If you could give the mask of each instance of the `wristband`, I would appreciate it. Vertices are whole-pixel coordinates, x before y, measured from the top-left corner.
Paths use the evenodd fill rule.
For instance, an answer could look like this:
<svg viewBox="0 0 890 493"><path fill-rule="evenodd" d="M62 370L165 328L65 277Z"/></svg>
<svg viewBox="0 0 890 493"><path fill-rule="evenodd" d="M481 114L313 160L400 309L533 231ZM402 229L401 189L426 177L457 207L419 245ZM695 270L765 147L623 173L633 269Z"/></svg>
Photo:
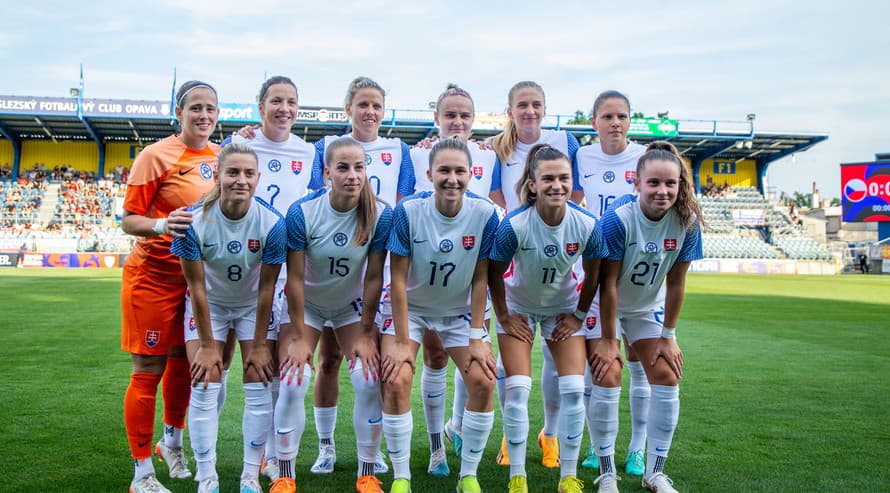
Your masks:
<svg viewBox="0 0 890 493"><path fill-rule="evenodd" d="M156 234L160 235L165 233L166 226L167 220L166 218L160 218L156 220L154 225L152 229Z"/></svg>
<svg viewBox="0 0 890 493"><path fill-rule="evenodd" d="M675 339L676 337L676 328L671 328L663 327L661 333L661 338L670 339Z"/></svg>
<svg viewBox="0 0 890 493"><path fill-rule="evenodd" d="M575 317L583 322L586 318L587 314L587 312L580 309L577 309L574 313Z"/></svg>
<svg viewBox="0 0 890 493"><path fill-rule="evenodd" d="M470 339L473 339L482 340L488 332L485 329L481 328L470 328Z"/></svg>

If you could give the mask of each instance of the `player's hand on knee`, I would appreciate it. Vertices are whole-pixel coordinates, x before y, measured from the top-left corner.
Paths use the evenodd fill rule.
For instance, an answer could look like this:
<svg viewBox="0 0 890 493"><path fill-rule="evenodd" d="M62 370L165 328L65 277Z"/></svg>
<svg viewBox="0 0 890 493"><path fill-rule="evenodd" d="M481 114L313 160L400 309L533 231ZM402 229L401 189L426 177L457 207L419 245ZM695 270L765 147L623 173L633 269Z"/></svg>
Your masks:
<svg viewBox="0 0 890 493"><path fill-rule="evenodd" d="M286 380L286 385L290 385L295 375L297 376L297 385L301 386L304 373L303 369L305 365L314 370L313 362L313 352L306 344L296 339L291 339L287 344L286 354L280 364L280 376L281 380Z"/></svg>
<svg viewBox="0 0 890 493"><path fill-rule="evenodd" d="M518 315L514 313L510 313L499 322L502 328L506 334L519 340L527 344L533 344L534 340L534 333L531 328L526 317Z"/></svg>
<svg viewBox="0 0 890 493"><path fill-rule="evenodd" d="M496 362L491 349L491 345L484 342L480 339L470 339L468 350L468 358L464 368L464 373L469 373L471 365L475 362L480 366L486 378L492 380L496 377L497 371Z"/></svg>
<svg viewBox="0 0 890 493"><path fill-rule="evenodd" d="M683 354L674 338L658 338L654 359L653 357L649 365L654 367L659 357L663 358L668 364L677 379L682 379Z"/></svg>
<svg viewBox="0 0 890 493"><path fill-rule="evenodd" d="M203 382L206 390L212 376L221 374L223 370L222 357L214 342L209 345L202 344L196 352L190 369L192 386L196 386Z"/></svg>
<svg viewBox="0 0 890 493"><path fill-rule="evenodd" d="M383 359L381 366L382 380L391 384L394 383L403 365L406 364L410 366L412 373L416 370L414 356L411 352L410 344L406 342L396 342L389 347L389 350Z"/></svg>
<svg viewBox="0 0 890 493"><path fill-rule="evenodd" d="M349 369L351 370L354 366L357 358L361 359L363 373L366 381L372 378L376 381L379 375L380 356L377 344L376 338L372 336L361 336L355 342L350 355L348 355L350 362Z"/></svg>
<svg viewBox="0 0 890 493"><path fill-rule="evenodd" d="M600 382L605 378L613 364L617 363L619 367L623 366L623 360L621 356L617 339L600 339L596 344L593 352L588 355L588 361L594 382Z"/></svg>
<svg viewBox="0 0 890 493"><path fill-rule="evenodd" d="M251 367L255 370L264 384L270 382L274 376L273 360L270 348L265 342L254 343L249 355L244 360L245 374Z"/></svg>

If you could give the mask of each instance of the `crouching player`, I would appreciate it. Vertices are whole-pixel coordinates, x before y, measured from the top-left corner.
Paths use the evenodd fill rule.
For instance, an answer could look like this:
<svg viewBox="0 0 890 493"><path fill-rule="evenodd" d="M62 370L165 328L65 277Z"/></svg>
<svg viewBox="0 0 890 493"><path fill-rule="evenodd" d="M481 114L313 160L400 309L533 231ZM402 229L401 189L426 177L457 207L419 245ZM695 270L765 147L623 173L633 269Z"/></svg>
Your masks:
<svg viewBox="0 0 890 493"><path fill-rule="evenodd" d="M218 404L222 367L222 351L229 330L234 328L243 356L245 403L243 419L244 463L240 489L241 493L262 493L257 479L264 449L252 444L265 441L272 417L271 392L268 383L274 374L267 336L276 280L285 256L286 230L284 220L275 210L253 197L259 176L257 154L246 145L232 143L219 153L215 187L194 207L192 223L184 237L174 239L170 250L180 257L183 272L189 287L190 302L186 306L185 338L193 385L188 416L191 442L197 464L198 493L219 493L219 484L216 469L216 447L218 431Z"/></svg>
<svg viewBox="0 0 890 493"><path fill-rule="evenodd" d="M388 247L391 254L391 306L393 317L382 322L382 357L383 429L394 471L391 493L406 493L410 491L410 454L413 423L410 398L416 354L426 329L434 329L451 358L462 371L469 396L462 424L463 444L458 492L480 492L476 471L493 424L492 400L496 367L483 323L486 296L488 258L498 221L494 205L484 199L466 192L471 173L471 156L466 144L458 138L442 140L430 153L428 175L434 186L434 192L423 192L405 199L396 207Z"/></svg>
<svg viewBox="0 0 890 493"><path fill-rule="evenodd" d="M682 375L683 355L677 344L675 332L685 292L685 279L690 262L702 258L701 236L699 224L701 216L695 197L690 172L672 144L654 141L637 163L635 186L638 197L627 195L617 200L599 223L608 248L608 257L603 263L600 289L602 337L589 357L594 386L591 406L589 410L600 465L599 492L618 492L614 464L614 446L618 429L618 405L621 381L621 362L616 331L616 317L622 326L624 335L642 361L651 389L647 430L648 438L643 487L662 493L677 492L663 470L679 415L679 381Z"/></svg>

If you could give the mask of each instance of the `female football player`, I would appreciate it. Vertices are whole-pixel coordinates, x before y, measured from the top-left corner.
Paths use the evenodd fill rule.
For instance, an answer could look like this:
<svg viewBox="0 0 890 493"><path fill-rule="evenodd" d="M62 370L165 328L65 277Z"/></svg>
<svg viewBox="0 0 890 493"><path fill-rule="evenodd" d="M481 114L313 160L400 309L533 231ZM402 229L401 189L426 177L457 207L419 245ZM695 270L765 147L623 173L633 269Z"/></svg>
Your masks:
<svg viewBox="0 0 890 493"><path fill-rule="evenodd" d="M366 175L365 150L359 142L348 136L330 142L326 147L324 176L328 186L292 205L287 215L288 233L288 275L287 288L288 306L295 330L289 338L280 340L280 355L283 384L275 415L280 477L273 485L272 493L295 492L293 465L305 424L304 400L311 378L309 371L322 328L328 325L332 327L338 346L342 348L350 361L350 376L355 392L353 421L360 462L356 490L360 493L382 492L374 471L381 433L381 403L378 379L378 345L374 323L383 286L383 268L392 214L388 206L375 198Z"/></svg>
<svg viewBox="0 0 890 493"><path fill-rule="evenodd" d="M382 323L382 358L383 429L394 471L391 493L410 492L410 454L413 423L410 400L415 357L425 330L434 330L451 358L464 373L463 377L469 395L462 423L463 446L458 492L481 492L475 475L493 422L492 397L494 387L495 363L483 324L489 251L498 220L494 205L490 201L465 193L471 173L472 159L466 144L457 137L438 142L431 152L427 177L434 183L435 192L422 192L404 200L396 208L388 247L392 255L391 310L393 323Z"/></svg>
<svg viewBox="0 0 890 493"><path fill-rule="evenodd" d="M434 331L425 331L423 345L424 365L421 376L421 389L430 444L430 458L428 473L437 476L446 476L450 473L442 441L443 432L453 443L459 457L462 449L461 432L463 414L467 400L467 393L460 370L456 368L454 374L454 395L452 416L446 425L444 418L448 355ZM472 167L468 190L482 198L490 195L493 174L499 173L496 154L487 144L470 141L475 114L473 99L468 92L453 84L449 84L446 89L437 99L434 119L439 129L439 139L459 138L466 143L472 157ZM410 150L414 166L416 183L415 191L433 191L433 183L426 177L432 145L420 143ZM486 306L485 324L488 328L490 307Z"/></svg>
<svg viewBox="0 0 890 493"><path fill-rule="evenodd" d="M582 325L596 290L600 259L605 256L604 244L596 228L596 218L569 201L573 187L571 162L567 156L547 144L537 145L530 150L516 192L524 206L512 211L500 225L491 258L490 282L492 302L497 318L499 350L506 372L505 386L504 429L510 461L510 481L508 488L511 493L524 493L528 491L525 462L529 425L527 404L531 383L531 352L536 324L540 325L543 339L550 348L558 373L558 387L560 394L558 421L559 461L562 476L557 491L564 493L583 492L583 484L577 477L577 461L585 425L584 380L586 352ZM573 267L580 256L587 280L579 294ZM505 279L503 275L512 264L512 274Z"/></svg>
<svg viewBox="0 0 890 493"><path fill-rule="evenodd" d="M345 99L345 110L351 121L352 129L349 135L361 144L365 151L366 171L372 192L392 207L404 196L410 195L414 189L414 174L408 146L397 138L379 137L379 131L384 115L385 91L378 83L368 77L359 77L350 82ZM330 328L325 328L322 332L318 350L319 365L314 388L315 420L319 441L317 458L310 470L314 473L324 474L333 472L336 456L333 436L337 417L337 401L339 390L339 370L343 355ZM328 136L315 143L321 168L325 165L324 159L326 146L338 137ZM388 471L383 454L378 454L376 470L379 474ZM388 285L388 261L384 272L384 287Z"/></svg>
<svg viewBox="0 0 890 493"><path fill-rule="evenodd" d="M183 272L189 287L184 330L193 386L189 408L190 440L197 464L198 493L219 493L219 483L215 465L218 428L218 398L221 382L223 348L230 329L235 331L243 356L245 403L243 419L244 461L240 489L241 493L261 493L258 478L263 449L252 445L266 440L272 417L271 391L267 384L274 376L272 356L267 337L277 277L286 252L286 230L283 217L263 202L254 200L254 193L259 177L257 154L244 144L230 144L221 151L214 187L193 210L193 222L183 237L174 238L170 252L180 257Z"/></svg>
<svg viewBox="0 0 890 493"><path fill-rule="evenodd" d="M545 95L542 86L532 81L522 81L515 84L508 93L507 119L504 131L493 138L492 143L500 161L500 173L494 177L493 194L501 194L508 212L522 205L515 188L522 178L527 154L532 147L538 144L547 144L565 154L574 163L579 144L573 135L563 130L542 129L541 125L546 114ZM538 442L543 451L542 463L545 467L554 468L558 466L559 449L556 436L560 396L557 384L558 374L547 344L542 344L543 362L541 381L544 405L544 425L538 436ZM501 450L496 461L502 465L509 465L505 439L501 439ZM502 411L504 390L502 386L503 378L498 379L498 390ZM573 191L572 200L577 203L581 201L580 191ZM499 377L503 377L503 365L499 358Z"/></svg>
<svg viewBox="0 0 890 493"><path fill-rule="evenodd" d="M122 317L121 348L131 354L133 366L124 401L124 418L130 450L135 462L135 472L130 488L133 493L168 492L156 479L151 459L151 448L158 383L163 380L164 436L156 446L157 453L168 465L171 478L187 478L191 476L182 449L182 438L189 401L189 366L186 355L182 326L187 286L177 257L169 252L172 238L183 236L192 222L192 212L185 209L213 187L213 178L219 147L209 141L218 120L218 102L216 90L205 82L190 81L183 84L176 93L175 114L181 127L181 132L148 146L137 156L129 175L121 227L126 233L140 237L123 268L121 300Z"/></svg>
<svg viewBox="0 0 890 493"><path fill-rule="evenodd" d="M631 142L627 138L630 125L630 104L628 98L618 91L610 90L598 95L593 105L591 125L599 134L599 143L580 148L577 154L577 168L574 174L575 181L579 184L585 198L587 210L599 219L615 199L634 192L634 180L638 158L645 152L645 146ZM632 431L625 468L626 473L639 476L644 472L646 424L650 391L642 365L631 347L625 343L628 369L630 373L630 387L629 396L631 415ZM599 305L599 296L596 296L588 315L595 323L590 329L585 331L590 354L601 336ZM597 456L592 444L583 463L583 467L598 468ZM590 396L592 391L590 378L585 380L585 395ZM583 275L576 267L576 274Z"/></svg>
<svg viewBox="0 0 890 493"><path fill-rule="evenodd" d="M642 482L644 487L660 493L677 492L663 470L679 415L679 381L682 375L683 355L676 341L676 329L685 291L686 274L691 261L702 258L700 223L701 213L695 198L691 173L672 144L654 141L639 160L636 170L635 187L638 196L627 195L617 200L599 223L608 248L608 258L603 262L601 284L601 315L602 335L589 358L594 384L590 415L600 467L599 492L617 492L614 462L614 445L618 428L618 403L621 381L621 363L616 330L616 317L627 341L639 356L651 387L647 429L647 457Z"/></svg>

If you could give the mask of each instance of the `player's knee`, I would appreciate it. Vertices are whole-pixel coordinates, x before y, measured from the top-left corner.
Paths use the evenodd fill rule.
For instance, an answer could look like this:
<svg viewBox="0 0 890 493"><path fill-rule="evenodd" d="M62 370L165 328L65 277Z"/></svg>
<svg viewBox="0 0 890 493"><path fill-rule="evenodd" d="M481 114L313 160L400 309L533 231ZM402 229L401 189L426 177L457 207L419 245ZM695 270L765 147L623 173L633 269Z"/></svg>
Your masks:
<svg viewBox="0 0 890 493"><path fill-rule="evenodd" d="M413 380L413 375L410 367L404 364L401 370L392 382L384 382L382 385L386 399L395 402L410 402L410 396Z"/></svg>
<svg viewBox="0 0 890 493"><path fill-rule="evenodd" d="M425 366L438 369L446 367L448 362L448 354L443 350L434 349L430 350L424 346L423 357Z"/></svg>
<svg viewBox="0 0 890 493"><path fill-rule="evenodd" d="M328 352L324 354L319 354L318 374L322 375L338 374L342 361L342 355L339 350L332 352Z"/></svg>
<svg viewBox="0 0 890 493"><path fill-rule="evenodd" d="M679 381L675 373L663 358L659 358L657 361L655 366L650 368L647 374L651 385L674 386L678 386Z"/></svg>
<svg viewBox="0 0 890 493"><path fill-rule="evenodd" d="M478 366L472 365L469 372L464 372L462 376L469 396L475 400L487 400L492 398L494 393L495 383L494 379L489 379Z"/></svg>

